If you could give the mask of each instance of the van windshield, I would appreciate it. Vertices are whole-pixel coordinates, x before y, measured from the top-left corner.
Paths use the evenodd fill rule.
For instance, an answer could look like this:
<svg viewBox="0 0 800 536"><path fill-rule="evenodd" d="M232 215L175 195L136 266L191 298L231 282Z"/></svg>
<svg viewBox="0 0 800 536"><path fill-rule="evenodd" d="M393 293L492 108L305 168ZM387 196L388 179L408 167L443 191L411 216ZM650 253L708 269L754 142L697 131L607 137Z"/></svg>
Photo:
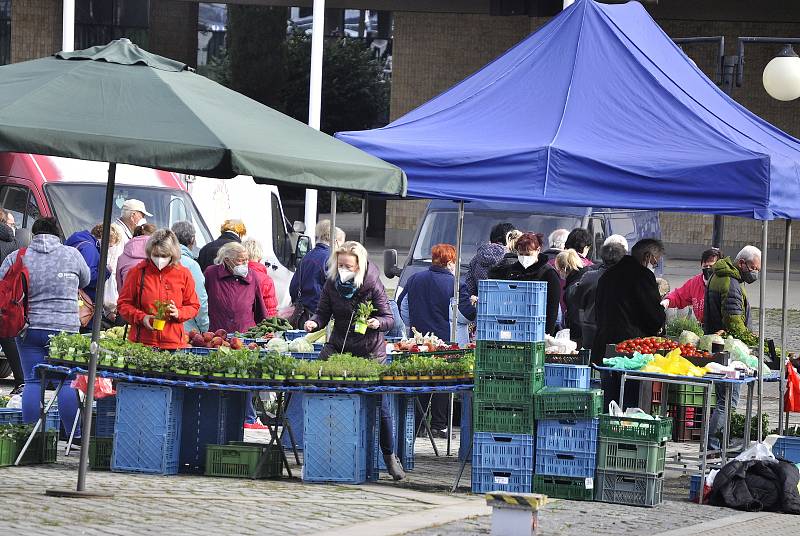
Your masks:
<svg viewBox="0 0 800 536"><path fill-rule="evenodd" d="M187 192L164 188L118 185L115 189L115 194L112 221L118 217L123 203L128 199L137 199L143 201L148 211L155 216L146 219L160 228L168 228L178 221L190 221L196 228L196 246L200 248L211 240L210 233ZM45 186L45 193L64 234L65 238L78 231L89 230L95 225L102 222L106 188L104 184L50 183Z"/></svg>
<svg viewBox="0 0 800 536"><path fill-rule="evenodd" d="M498 212L472 212L465 208L462 254L462 265L468 264L476 253L478 245L489 241L489 235L493 226L502 222L510 222L519 230L542 233L546 241L549 234L556 229L562 228L570 230L581 225L581 218L573 216ZM413 252L412 262L430 262L431 250L434 245L442 243L456 244L457 224L458 211L433 211L428 213L423 224Z"/></svg>

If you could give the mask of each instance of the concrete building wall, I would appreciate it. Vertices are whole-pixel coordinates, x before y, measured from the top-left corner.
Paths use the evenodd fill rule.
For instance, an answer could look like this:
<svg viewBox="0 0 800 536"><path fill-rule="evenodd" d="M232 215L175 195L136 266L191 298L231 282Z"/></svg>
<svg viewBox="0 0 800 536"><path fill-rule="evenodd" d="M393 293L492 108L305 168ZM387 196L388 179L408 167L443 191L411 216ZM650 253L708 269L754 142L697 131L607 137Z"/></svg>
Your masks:
<svg viewBox="0 0 800 536"><path fill-rule="evenodd" d="M391 119L399 117L450 87L486 64L545 23L546 19L522 17L492 17L487 15L396 12L395 17ZM761 82L761 74L765 65L777 53L779 46L747 45L745 51L744 84L733 90L733 97L758 115L794 136L800 136L800 109L795 102L784 103L773 99L767 95ZM735 54L736 38L740 36L800 36L800 24L669 20L660 20L659 25L672 37L712 36L723 35L726 39L726 54ZM693 257L710 245L713 218L709 216L665 212L661 214L662 235L673 256ZM402 249L409 246L418 223L427 205L425 201L394 201L387 204L386 246ZM760 244L761 223L741 218L725 218L725 248L732 252L747 243ZM715 79L716 45L686 45L684 50L710 78ZM776 222L770 229L770 247L783 247L784 222Z"/></svg>

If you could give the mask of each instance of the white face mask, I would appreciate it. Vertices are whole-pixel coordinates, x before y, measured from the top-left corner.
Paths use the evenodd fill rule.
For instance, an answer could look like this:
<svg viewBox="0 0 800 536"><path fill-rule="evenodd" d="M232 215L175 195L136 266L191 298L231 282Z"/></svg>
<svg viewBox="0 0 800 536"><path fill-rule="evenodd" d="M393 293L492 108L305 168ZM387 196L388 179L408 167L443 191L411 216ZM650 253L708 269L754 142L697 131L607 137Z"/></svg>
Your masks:
<svg viewBox="0 0 800 536"><path fill-rule="evenodd" d="M538 255L518 255L518 259L521 265L526 269L536 263L538 259Z"/></svg>
<svg viewBox="0 0 800 536"><path fill-rule="evenodd" d="M171 260L170 258L166 257L151 256L152 261L159 270L163 270L167 266L168 266Z"/></svg>
<svg viewBox="0 0 800 536"><path fill-rule="evenodd" d="M139 219L135 225L135 227L142 226L140 225L145 225L147 222L146 218L143 217Z"/></svg>
<svg viewBox="0 0 800 536"><path fill-rule="evenodd" d="M355 272L345 268L339 268L338 271L340 280L343 282L347 282L353 280L355 277Z"/></svg>
<svg viewBox="0 0 800 536"><path fill-rule="evenodd" d="M246 278L248 274L249 268L248 270L248 265L244 264L242 265L238 265L233 267L232 273L236 276L243 278Z"/></svg>

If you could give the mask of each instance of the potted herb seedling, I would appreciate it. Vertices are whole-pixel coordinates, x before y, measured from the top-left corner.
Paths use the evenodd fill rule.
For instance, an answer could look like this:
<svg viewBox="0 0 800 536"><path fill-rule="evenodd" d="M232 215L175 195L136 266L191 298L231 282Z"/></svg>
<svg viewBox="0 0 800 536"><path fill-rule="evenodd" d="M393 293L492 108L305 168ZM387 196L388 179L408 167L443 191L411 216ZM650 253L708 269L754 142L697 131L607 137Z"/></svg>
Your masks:
<svg viewBox="0 0 800 536"><path fill-rule="evenodd" d="M371 316L376 310L371 300L359 304L357 308L354 326L354 331L359 334L365 334L368 327L367 322Z"/></svg>
<svg viewBox="0 0 800 536"><path fill-rule="evenodd" d="M155 331L161 331L165 328L166 322L169 316L169 309L170 303L164 301L156 300L153 305L152 312L154 316L152 322L152 326Z"/></svg>

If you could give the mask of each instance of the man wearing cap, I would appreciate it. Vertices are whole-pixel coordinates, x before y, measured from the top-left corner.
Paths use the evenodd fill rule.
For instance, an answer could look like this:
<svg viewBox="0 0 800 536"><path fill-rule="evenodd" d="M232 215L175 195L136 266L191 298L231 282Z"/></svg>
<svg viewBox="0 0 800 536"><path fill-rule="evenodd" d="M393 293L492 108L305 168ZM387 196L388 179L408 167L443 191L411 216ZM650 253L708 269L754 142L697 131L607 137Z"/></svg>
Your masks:
<svg viewBox="0 0 800 536"><path fill-rule="evenodd" d="M118 290L116 286L116 273L117 261L129 240L133 237L133 232L137 226L147 223L146 217L154 216L147 211L145 204L137 199L128 199L123 203L120 215L111 225L117 230L120 240L114 247L110 247L108 253L108 265L110 276L106 283L104 301L104 314L112 322L116 322L116 304L118 296Z"/></svg>

